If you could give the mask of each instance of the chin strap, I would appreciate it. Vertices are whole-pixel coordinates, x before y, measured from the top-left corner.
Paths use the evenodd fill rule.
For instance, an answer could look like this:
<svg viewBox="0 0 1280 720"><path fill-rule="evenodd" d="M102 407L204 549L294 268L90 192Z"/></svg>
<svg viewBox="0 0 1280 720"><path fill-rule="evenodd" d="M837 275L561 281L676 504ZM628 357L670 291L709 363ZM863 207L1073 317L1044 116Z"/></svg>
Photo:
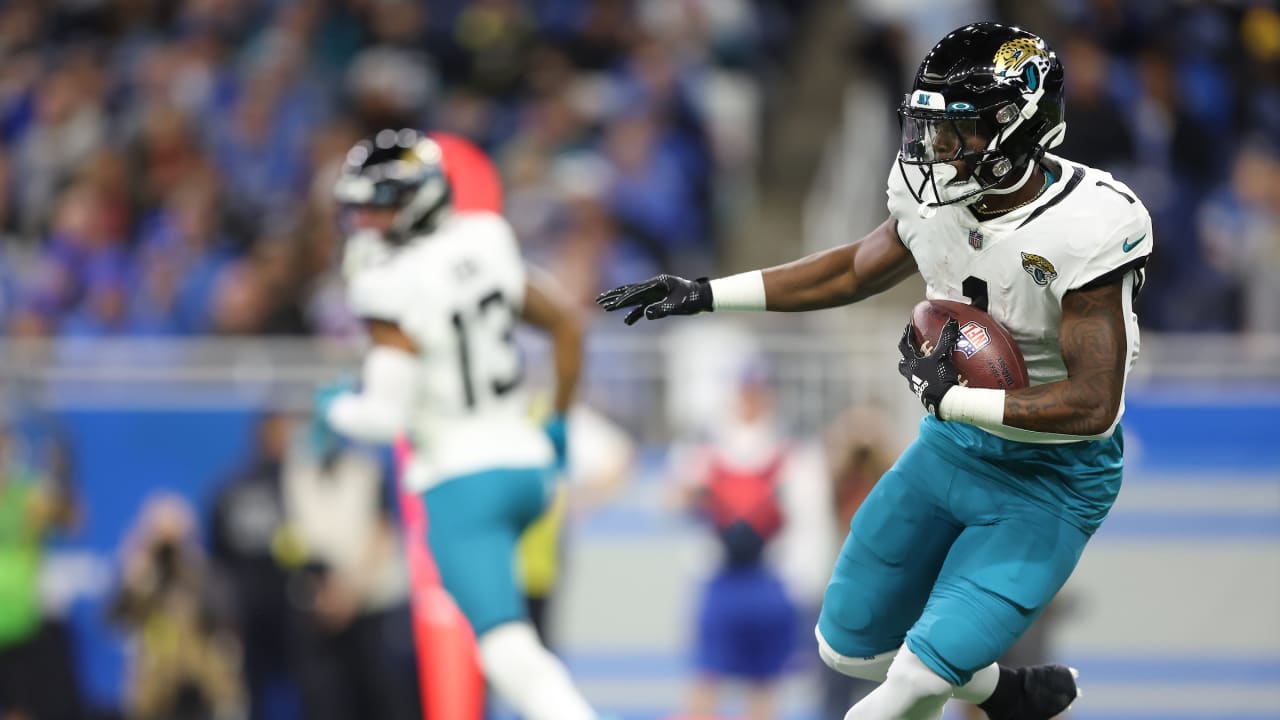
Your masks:
<svg viewBox="0 0 1280 720"><path fill-rule="evenodd" d="M1010 194L1019 190L1028 182L1036 165L1043 156L1046 150L1060 145L1065 135L1066 125L1062 122L1052 128L1043 135L1032 154L1031 160L1027 163L1022 175L1013 185L1006 187L997 187L987 190L979 196Z"/></svg>
<svg viewBox="0 0 1280 720"><path fill-rule="evenodd" d="M1022 175L1014 184L1007 187L994 187L975 197L975 201L987 195L1002 195L1014 193L1022 188L1028 182L1037 163L1034 159L1027 163ZM1035 154L1041 155L1042 151Z"/></svg>

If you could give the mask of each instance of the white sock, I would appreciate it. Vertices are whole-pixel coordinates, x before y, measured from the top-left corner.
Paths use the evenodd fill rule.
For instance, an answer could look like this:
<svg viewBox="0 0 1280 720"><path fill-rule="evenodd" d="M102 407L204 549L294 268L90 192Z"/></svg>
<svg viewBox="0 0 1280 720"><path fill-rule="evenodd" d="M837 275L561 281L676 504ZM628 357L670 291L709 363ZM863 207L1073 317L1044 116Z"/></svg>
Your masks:
<svg viewBox="0 0 1280 720"><path fill-rule="evenodd" d="M998 663L992 664L975 672L970 682L955 689L954 694L955 698L974 704L979 704L989 699L994 692L1000 676Z"/></svg>
<svg viewBox="0 0 1280 720"><path fill-rule="evenodd" d="M526 622L513 622L500 625L486 632L478 641L484 674L496 692L527 720L595 720L596 715L573 684L564 665L540 644L531 625Z"/></svg>
<svg viewBox="0 0 1280 720"><path fill-rule="evenodd" d="M890 666L886 681L847 712L844 720L936 720L941 717L944 706L952 694L953 686L930 669L904 645Z"/></svg>

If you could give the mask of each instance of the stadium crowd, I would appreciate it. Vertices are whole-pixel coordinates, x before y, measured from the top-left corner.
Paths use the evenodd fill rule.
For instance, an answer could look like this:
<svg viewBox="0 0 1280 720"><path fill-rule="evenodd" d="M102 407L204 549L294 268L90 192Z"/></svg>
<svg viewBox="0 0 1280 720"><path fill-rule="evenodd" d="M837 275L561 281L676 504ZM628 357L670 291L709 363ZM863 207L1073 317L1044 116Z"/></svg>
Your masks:
<svg viewBox="0 0 1280 720"><path fill-rule="evenodd" d="M0 228L4 235L0 280L0 318L13 335L326 334L350 331L332 276L340 243L328 189L349 145L382 127L429 127L469 137L499 160L507 182L508 210L530 255L573 279L585 298L602 284L686 258L703 265L711 262L717 201L713 178L749 172L765 67L775 62L797 3L461 2L338 0L159 0L59 3L19 0L0 8Z"/></svg>
<svg viewBox="0 0 1280 720"><path fill-rule="evenodd" d="M350 331L333 274L338 232L327 184L352 141L384 125L429 127L469 137L497 159L506 183L507 211L531 257L553 269L585 299L601 287L660 268L713 269L726 218L751 190L738 180L756 172L762 127L801 3L765 2L434 2L339 0L147 0L62 3L16 0L0 10L0 319L13 335L345 334ZM1148 327L1171 330L1276 330L1277 213L1280 166L1280 17L1263 3L1153 4L1100 2L1048 4L1061 23L1058 43L1068 69L1070 124L1064 155L1111 169L1138 190L1154 213L1161 244L1141 314ZM904 29L868 22L857 31L900 57L880 67L891 96L899 92L908 49L893 40Z"/></svg>

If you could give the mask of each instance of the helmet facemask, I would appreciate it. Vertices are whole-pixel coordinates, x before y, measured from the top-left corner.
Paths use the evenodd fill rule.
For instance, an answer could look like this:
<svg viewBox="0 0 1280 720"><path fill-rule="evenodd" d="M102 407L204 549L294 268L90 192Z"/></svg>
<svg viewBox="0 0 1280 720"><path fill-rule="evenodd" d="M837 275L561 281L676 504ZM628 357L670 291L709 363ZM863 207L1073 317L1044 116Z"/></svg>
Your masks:
<svg viewBox="0 0 1280 720"><path fill-rule="evenodd" d="M921 112L905 107L900 110L902 139L898 160L899 169L915 201L930 207L972 202L1002 179L997 170L1007 174L1010 162L983 140L990 136L981 117L974 113Z"/></svg>
<svg viewBox="0 0 1280 720"><path fill-rule="evenodd" d="M1045 151L1060 144L1065 133L1060 91L1045 102L1047 85L1043 80L1049 64L1035 56L1025 61L1013 75L987 75L988 81L971 85L960 91L974 102L947 100L942 93L919 88L920 81L944 89L947 84L944 79L925 75L922 67L916 90L904 98L899 113L902 129L902 141L898 158L899 169L914 198L926 209L960 203L971 204L985 195L1014 193L1025 185ZM1060 86L1061 73L1058 69L1055 88ZM914 173L908 171L908 165L917 168Z"/></svg>
<svg viewBox="0 0 1280 720"><path fill-rule="evenodd" d="M435 229L447 213L450 205L451 189L444 172L442 154L437 144L410 131L385 136L381 132L374 142L364 141L349 151L346 165L335 186L335 197L343 208L381 208L394 211L389 227L382 231L386 239L397 244L406 241L415 234L428 233Z"/></svg>

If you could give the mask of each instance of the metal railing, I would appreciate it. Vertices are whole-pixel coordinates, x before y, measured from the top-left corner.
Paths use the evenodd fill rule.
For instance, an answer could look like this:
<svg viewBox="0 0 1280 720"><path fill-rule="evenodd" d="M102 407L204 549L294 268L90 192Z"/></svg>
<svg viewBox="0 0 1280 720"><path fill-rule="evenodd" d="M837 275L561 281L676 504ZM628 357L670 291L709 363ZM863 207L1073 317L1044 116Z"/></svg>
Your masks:
<svg viewBox="0 0 1280 720"><path fill-rule="evenodd" d="M901 415L918 417L919 410L898 384L894 343L899 322L895 316L851 332L757 330L707 319L647 332L601 331L590 335L583 397L644 439L659 440L695 428L700 418L722 406L745 357L765 363L773 377L781 412L799 432L815 432L852 404L873 402ZM361 347L357 342L271 339L164 339L96 340L80 339L38 343L0 340L0 384L7 401L55 409L199 409L258 406L305 411L316 386L357 370ZM1180 388L1212 390L1228 386L1280 387L1280 336L1147 334L1142 339L1142 359L1131 375L1131 388L1165 384ZM521 338L532 387L549 388L545 343L533 338Z"/></svg>

